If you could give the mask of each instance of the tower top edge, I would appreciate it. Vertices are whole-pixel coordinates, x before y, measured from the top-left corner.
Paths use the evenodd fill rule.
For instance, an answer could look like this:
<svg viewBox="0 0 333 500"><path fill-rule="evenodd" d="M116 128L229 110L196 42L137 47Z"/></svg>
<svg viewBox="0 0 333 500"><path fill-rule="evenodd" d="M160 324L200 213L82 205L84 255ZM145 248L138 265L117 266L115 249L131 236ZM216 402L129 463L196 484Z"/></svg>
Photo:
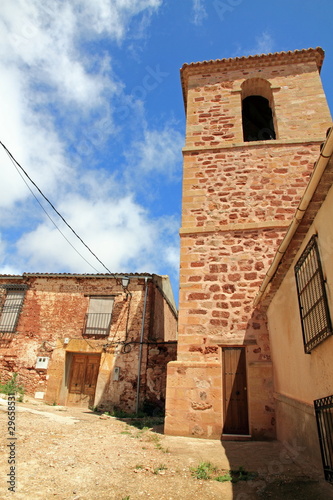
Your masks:
<svg viewBox="0 0 333 500"><path fill-rule="evenodd" d="M212 67L227 69L237 69L241 67L257 66L259 63L265 66L288 63L301 62L315 59L319 71L323 63L325 52L321 47L317 47L313 48L291 51L285 51L273 53L261 54L245 56L241 57L227 58L197 62L188 63L184 63L180 71L182 75L186 71L197 68L201 71L206 67L210 69Z"/></svg>
<svg viewBox="0 0 333 500"><path fill-rule="evenodd" d="M180 70L182 88L185 106L186 108L186 97L188 85L188 77L191 75L197 75L222 71L229 71L255 68L273 67L286 64L293 64L311 62L315 62L319 73L323 64L325 53L321 47L306 49L254 55L240 57L211 60L207 60L199 62L185 63Z"/></svg>

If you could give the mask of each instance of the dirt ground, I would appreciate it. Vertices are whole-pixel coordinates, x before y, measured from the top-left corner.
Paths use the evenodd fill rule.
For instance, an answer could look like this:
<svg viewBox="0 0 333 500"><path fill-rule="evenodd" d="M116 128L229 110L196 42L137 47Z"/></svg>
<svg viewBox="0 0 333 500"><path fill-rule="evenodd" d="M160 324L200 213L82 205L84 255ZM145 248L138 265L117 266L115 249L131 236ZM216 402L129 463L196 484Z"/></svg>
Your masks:
<svg viewBox="0 0 333 500"><path fill-rule="evenodd" d="M92 500L96 499L125 500L148 499L161 500L231 500L276 499L291 500L333 500L333 486L325 482L320 471L314 470L302 455L300 447L295 446L287 448L276 442L224 442L162 435L160 427L153 430L141 430L130 423L83 409L52 406L31 399L17 404L15 435L15 492L8 491L9 457L10 451L8 429L7 401L0 400L0 499L31 499ZM204 462L211 462L218 470L210 473L211 477L224 476L229 469L243 472L232 475L236 482L199 479L191 471Z"/></svg>

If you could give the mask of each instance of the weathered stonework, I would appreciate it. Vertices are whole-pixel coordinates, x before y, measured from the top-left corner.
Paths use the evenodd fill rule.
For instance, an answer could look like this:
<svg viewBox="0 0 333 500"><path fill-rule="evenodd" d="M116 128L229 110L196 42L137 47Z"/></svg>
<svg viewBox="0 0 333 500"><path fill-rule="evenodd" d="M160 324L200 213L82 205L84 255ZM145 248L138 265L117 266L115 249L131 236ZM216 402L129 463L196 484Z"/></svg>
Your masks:
<svg viewBox="0 0 333 500"><path fill-rule="evenodd" d="M254 438L271 438L275 436L275 420L271 356L266 316L253 308L253 300L288 226L306 186L330 121L330 116L318 72L324 57L321 49L241 58L184 65L181 71L185 105L187 112L183 181L180 276L179 329L177 360L168 365L166 432L172 434L193 435L220 439L226 418L223 355L225 347L242 346L246 352L247 391L249 434ZM253 94L264 95L272 109L276 139L244 142L242 122L242 99Z"/></svg>
<svg viewBox="0 0 333 500"><path fill-rule="evenodd" d="M96 388L91 405L107 410L117 407L123 410L133 412L136 406L139 360L141 355L139 399L140 407L145 401L157 408L164 408L166 380L166 363L175 359L177 318L168 287L167 278L154 275L133 275L127 290L122 288L120 281L110 276L86 275L50 275L26 274L22 276L0 276L0 293L3 304L8 286L26 286L25 298L15 333L0 333L0 359L1 381L9 380L13 372L18 372L20 381L28 394L42 393L48 403L69 404L69 385L74 355L100 355ZM85 333L85 320L90 297L110 296L114 298L110 329L103 335ZM36 368L37 357L48 357L50 361L46 370ZM116 367L120 376L115 376ZM142 317L146 300L145 315ZM76 399L79 405L80 394Z"/></svg>

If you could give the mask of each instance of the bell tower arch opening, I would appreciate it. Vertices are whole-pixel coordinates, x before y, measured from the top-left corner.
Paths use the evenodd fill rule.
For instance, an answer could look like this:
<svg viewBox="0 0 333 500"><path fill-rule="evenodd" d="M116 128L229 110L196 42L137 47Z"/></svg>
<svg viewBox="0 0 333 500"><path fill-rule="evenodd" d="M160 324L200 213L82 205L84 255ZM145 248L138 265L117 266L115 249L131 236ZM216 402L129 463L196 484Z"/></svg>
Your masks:
<svg viewBox="0 0 333 500"><path fill-rule="evenodd" d="M267 140L272 140L276 139L276 124L274 123L273 112L274 106L272 89L268 81L261 78L253 78L245 80L241 86L242 92L242 116L243 138L244 142Z"/></svg>

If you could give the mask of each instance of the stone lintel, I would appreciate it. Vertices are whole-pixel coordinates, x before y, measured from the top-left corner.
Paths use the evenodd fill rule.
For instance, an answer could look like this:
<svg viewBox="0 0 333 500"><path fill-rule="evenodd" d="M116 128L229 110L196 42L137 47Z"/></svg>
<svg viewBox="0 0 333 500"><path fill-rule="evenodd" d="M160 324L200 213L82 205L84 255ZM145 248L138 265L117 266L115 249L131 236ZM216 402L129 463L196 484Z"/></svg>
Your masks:
<svg viewBox="0 0 333 500"><path fill-rule="evenodd" d="M201 367L210 368L215 368L220 366L220 362L219 361L213 362L209 361L211 362L187 361L171 361L168 363L168 367L173 367L194 368L203 368Z"/></svg>
<svg viewBox="0 0 333 500"><path fill-rule="evenodd" d="M212 233L238 231L276 229L284 229L290 226L290 220L285 221L265 221L245 223L234 223L222 226L207 227L201 226L202 227L197 227L181 228L179 233L181 237L182 236L193 234Z"/></svg>
<svg viewBox="0 0 333 500"><path fill-rule="evenodd" d="M218 343L217 344L218 347L245 347L251 345L257 345L257 343L256 339L243 339L238 342L233 339L225 339L222 343L220 339ZM211 339L210 339L212 344L213 340Z"/></svg>
<svg viewBox="0 0 333 500"><path fill-rule="evenodd" d="M269 147L297 145L302 145L321 144L325 140L324 136L319 138L312 138L304 140L304 139L297 140L293 139L256 141L248 142L235 143L227 142L223 144L216 146L199 146L195 147L191 146L185 146L182 150L184 155L188 153L206 151L217 151L215 152L226 150L230 151L234 149L244 148L246 149L262 147Z"/></svg>

